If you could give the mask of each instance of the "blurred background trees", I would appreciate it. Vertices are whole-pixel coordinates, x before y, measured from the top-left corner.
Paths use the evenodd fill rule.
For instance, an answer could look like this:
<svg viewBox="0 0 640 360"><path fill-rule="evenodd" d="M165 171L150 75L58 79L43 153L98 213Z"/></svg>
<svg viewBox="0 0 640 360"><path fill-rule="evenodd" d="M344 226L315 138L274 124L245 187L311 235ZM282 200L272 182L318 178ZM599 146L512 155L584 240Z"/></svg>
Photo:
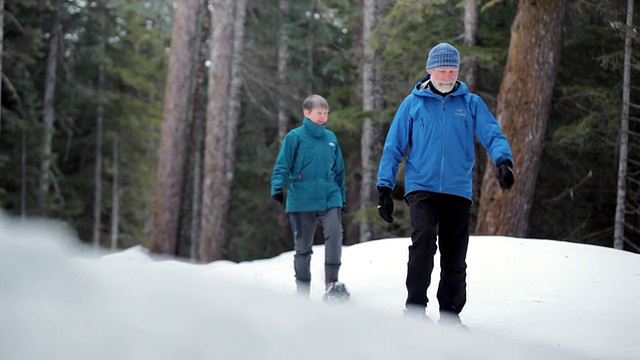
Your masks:
<svg viewBox="0 0 640 360"><path fill-rule="evenodd" d="M502 206L514 214L496 217L504 223L495 230L484 228L480 208L496 196L480 186L492 186L492 169L481 149L476 163L474 219L478 218L478 234L494 233L613 246L622 99L625 35L631 34L628 164L624 249L637 252L640 198L633 164L640 164L639 107L637 31L628 33L627 0L568 1L556 16L564 24L547 30L560 43L536 79L524 79L507 66L509 58L522 68L536 66L510 53L516 14L529 11L525 0L414 0L404 1L274 0L254 1L162 0L146 1L122 0L25 0L4 2L3 24L0 135L0 203L6 212L24 216L47 216L65 220L75 228L83 241L105 247L126 247L141 244L159 252L205 261L223 258L237 261L273 256L292 248L290 229L281 206L268 197L271 171L283 134L301 123L301 101L312 92L325 96L331 107L328 126L338 135L347 165L348 203L344 219L346 243L409 234L406 208L402 205L403 181L398 178L395 221L390 226L377 218L372 180L386 131L400 102L424 74L426 56L432 45L445 40L457 46L464 58L460 78L470 82L499 118L517 153L516 169L524 169L535 159L534 171L516 174L527 190L516 187ZM519 108L515 91L545 92L547 108L532 111ZM514 126L516 120L531 128L539 126L544 111L547 115L541 131L529 133ZM187 17L189 24L178 23L180 10L198 8ZM533 152L519 145L532 140L538 144ZM534 38L532 30L519 28L525 38ZM632 13L632 26L637 30L638 16ZM507 108L507 95L515 99Z"/></svg>

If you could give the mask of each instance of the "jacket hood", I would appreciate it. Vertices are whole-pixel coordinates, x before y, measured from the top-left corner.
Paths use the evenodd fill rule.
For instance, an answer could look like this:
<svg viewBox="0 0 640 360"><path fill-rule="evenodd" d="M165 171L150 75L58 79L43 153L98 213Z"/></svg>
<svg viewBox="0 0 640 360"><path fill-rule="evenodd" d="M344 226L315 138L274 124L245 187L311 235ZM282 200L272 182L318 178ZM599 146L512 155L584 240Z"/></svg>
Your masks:
<svg viewBox="0 0 640 360"><path fill-rule="evenodd" d="M426 73L424 77L422 79L418 81L414 87L415 88L420 89L425 87L421 86L428 81L429 79L430 81L430 74L428 73ZM426 84L425 85L426 87Z"/></svg>

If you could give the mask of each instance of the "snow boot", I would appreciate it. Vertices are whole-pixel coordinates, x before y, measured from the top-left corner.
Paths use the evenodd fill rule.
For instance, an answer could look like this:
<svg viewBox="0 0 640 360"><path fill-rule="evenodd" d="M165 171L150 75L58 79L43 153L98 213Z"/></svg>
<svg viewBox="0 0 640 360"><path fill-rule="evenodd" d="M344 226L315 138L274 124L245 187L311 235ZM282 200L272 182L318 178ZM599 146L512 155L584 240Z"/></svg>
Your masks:
<svg viewBox="0 0 640 360"><path fill-rule="evenodd" d="M408 319L421 321L425 321L429 323L433 323L426 313L426 308L422 306L407 305L403 311L403 315Z"/></svg>
<svg viewBox="0 0 640 360"><path fill-rule="evenodd" d="M330 303L339 303L346 302L350 298L350 294L347 289L344 283L337 281L329 282L326 287L326 291L323 298L324 301Z"/></svg>
<svg viewBox="0 0 640 360"><path fill-rule="evenodd" d="M458 314L453 312L445 311L440 311L440 315L439 324L465 330L469 330L467 326L463 324Z"/></svg>

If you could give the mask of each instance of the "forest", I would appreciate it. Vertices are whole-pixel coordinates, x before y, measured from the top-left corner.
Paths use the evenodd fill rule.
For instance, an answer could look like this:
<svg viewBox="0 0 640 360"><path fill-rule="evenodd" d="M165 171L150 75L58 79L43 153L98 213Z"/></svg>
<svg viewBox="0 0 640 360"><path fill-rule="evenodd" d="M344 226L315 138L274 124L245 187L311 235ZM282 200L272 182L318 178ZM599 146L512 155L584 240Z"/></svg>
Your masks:
<svg viewBox="0 0 640 360"><path fill-rule="evenodd" d="M393 194L396 211L393 225L377 217L375 178L386 132L400 103L424 75L427 52L439 42L448 41L461 51L460 79L481 96L498 119L514 153L515 186L502 192L495 179L495 165L477 145L471 234L553 239L640 252L640 41L633 0L213 0L0 0L0 204L5 213L18 217L45 217L64 221L89 245L113 249L142 245L154 252L204 262L222 259L241 261L271 257L293 248L291 229L283 207L269 197L271 173L284 134L302 123L302 101L310 94L321 94L331 105L327 127L336 133L345 158L347 177L347 203L343 220L345 244L411 235L400 170ZM322 243L320 228L315 239Z"/></svg>

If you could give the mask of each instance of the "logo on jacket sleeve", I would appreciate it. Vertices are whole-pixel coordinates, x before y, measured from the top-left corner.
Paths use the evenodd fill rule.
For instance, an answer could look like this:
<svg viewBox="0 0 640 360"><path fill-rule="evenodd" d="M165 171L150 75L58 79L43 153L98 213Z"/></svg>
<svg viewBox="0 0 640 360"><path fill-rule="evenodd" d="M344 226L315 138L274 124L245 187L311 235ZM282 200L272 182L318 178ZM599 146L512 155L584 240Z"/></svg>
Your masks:
<svg viewBox="0 0 640 360"><path fill-rule="evenodd" d="M330 147L336 147L336 144L333 142L331 141L328 143Z"/></svg>

